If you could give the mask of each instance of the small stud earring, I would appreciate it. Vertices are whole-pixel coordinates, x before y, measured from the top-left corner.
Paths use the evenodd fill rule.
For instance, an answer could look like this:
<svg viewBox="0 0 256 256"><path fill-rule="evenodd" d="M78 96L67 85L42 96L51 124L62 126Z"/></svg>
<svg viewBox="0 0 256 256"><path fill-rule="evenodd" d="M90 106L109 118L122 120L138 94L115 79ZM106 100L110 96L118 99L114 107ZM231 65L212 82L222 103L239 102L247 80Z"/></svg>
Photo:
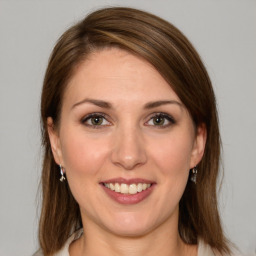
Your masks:
<svg viewBox="0 0 256 256"><path fill-rule="evenodd" d="M195 167L191 169L190 178L190 180L196 184L197 174L198 170L197 172L197 168L195 165Z"/></svg>
<svg viewBox="0 0 256 256"><path fill-rule="evenodd" d="M62 182L67 179L65 177L64 174L64 168L60 165L59 164L61 177L60 180Z"/></svg>

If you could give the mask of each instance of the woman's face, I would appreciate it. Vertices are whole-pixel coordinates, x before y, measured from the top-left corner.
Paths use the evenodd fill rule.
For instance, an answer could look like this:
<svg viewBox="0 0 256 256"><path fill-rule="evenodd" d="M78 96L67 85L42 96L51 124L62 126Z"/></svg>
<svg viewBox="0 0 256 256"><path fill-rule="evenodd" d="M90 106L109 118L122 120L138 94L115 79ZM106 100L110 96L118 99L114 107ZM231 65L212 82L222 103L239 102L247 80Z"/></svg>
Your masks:
<svg viewBox="0 0 256 256"><path fill-rule="evenodd" d="M49 131L52 148L56 162L64 166L71 191L79 205L84 225L120 235L133 236L142 235L162 227L177 229L178 217L178 206L187 182L190 168L194 167L200 160L203 154L205 139L205 132L203 128L195 129L191 118L183 104L169 85L149 63L125 51L118 49L105 49L90 55L88 59L78 67L67 88L64 95L59 130L54 132L51 125L53 121L48 117Z"/></svg>

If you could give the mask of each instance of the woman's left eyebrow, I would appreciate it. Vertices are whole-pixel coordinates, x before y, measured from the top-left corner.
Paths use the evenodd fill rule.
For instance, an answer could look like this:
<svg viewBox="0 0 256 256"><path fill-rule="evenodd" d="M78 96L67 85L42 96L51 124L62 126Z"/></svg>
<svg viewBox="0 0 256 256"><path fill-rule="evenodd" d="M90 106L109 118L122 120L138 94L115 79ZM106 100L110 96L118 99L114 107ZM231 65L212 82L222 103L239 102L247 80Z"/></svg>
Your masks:
<svg viewBox="0 0 256 256"><path fill-rule="evenodd" d="M147 109L149 109L157 107L164 105L171 104L175 104L182 108L183 106L183 104L175 100L160 100L162 101L158 101L150 102L146 104L145 104L144 108Z"/></svg>

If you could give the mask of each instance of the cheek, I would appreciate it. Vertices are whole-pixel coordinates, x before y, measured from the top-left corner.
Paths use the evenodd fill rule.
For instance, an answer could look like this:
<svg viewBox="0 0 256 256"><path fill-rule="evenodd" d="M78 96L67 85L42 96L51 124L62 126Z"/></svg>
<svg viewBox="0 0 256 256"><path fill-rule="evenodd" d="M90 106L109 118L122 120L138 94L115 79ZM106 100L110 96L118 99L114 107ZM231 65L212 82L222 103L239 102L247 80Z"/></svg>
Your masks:
<svg viewBox="0 0 256 256"><path fill-rule="evenodd" d="M85 195L94 195L94 198L99 198L97 190L100 177L100 173L101 173L108 155L108 142L104 140L96 140L91 138L87 136L82 132L80 133L76 131L76 132L65 133L66 137L62 139L62 145L61 145L63 160L69 185L73 195L79 205L87 206L92 209L94 209L94 201L91 197ZM72 136L67 135L72 133Z"/></svg>
<svg viewBox="0 0 256 256"><path fill-rule="evenodd" d="M156 141L155 139L151 141L150 150L151 165L155 171L158 192L155 196L154 208L160 212L155 221L164 221L177 212L179 202L183 194L188 180L189 170L190 156L191 158L192 141L193 137L190 137L189 134L180 133L176 133L173 135L167 136L163 139L159 138ZM160 220L158 216L162 216Z"/></svg>
<svg viewBox="0 0 256 256"><path fill-rule="evenodd" d="M155 145L150 147L153 149L151 155L158 167L161 171L163 175L174 176L187 175L189 169L192 150L192 141L190 137L182 135L169 136L166 140L166 137L163 141L159 141L157 146L155 140L151 143Z"/></svg>
<svg viewBox="0 0 256 256"><path fill-rule="evenodd" d="M92 175L98 172L105 160L108 153L107 151L108 147L108 142L106 141L92 139L84 134L70 132L69 134L72 134L72 137L67 136L62 139L62 144L61 146L64 164L66 169L67 175L74 176L79 175L77 176L84 175Z"/></svg>

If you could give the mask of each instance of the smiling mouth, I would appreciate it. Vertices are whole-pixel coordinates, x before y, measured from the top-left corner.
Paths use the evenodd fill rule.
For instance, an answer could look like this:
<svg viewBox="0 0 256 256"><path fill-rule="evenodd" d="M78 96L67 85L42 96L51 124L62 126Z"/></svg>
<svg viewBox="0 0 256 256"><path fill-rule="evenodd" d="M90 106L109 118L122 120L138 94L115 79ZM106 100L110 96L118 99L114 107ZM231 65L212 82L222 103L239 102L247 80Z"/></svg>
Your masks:
<svg viewBox="0 0 256 256"><path fill-rule="evenodd" d="M152 186L152 184L150 183L127 184L123 183L119 184L120 183L103 183L104 186L109 189L115 192L122 194L128 194L133 195L141 192L146 190Z"/></svg>

